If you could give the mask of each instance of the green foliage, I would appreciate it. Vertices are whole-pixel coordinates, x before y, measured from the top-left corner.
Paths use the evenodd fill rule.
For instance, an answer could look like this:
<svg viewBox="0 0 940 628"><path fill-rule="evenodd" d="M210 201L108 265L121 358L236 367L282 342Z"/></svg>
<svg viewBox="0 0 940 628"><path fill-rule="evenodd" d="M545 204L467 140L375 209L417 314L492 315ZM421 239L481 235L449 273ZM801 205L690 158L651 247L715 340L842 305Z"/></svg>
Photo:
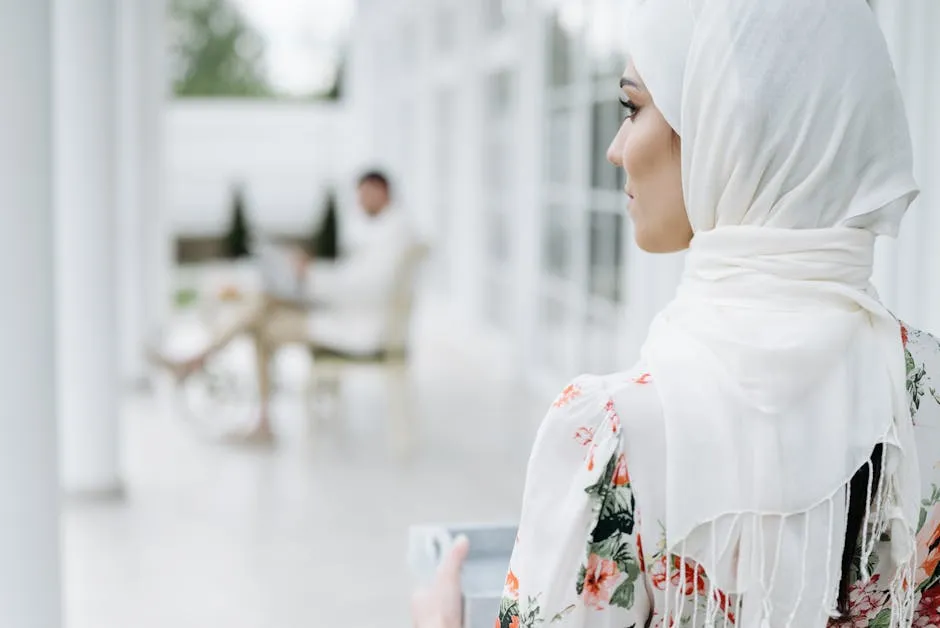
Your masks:
<svg viewBox="0 0 940 628"><path fill-rule="evenodd" d="M174 300L177 308L185 308L194 305L198 300L199 294L194 288L182 288L176 291Z"/></svg>
<svg viewBox="0 0 940 628"><path fill-rule="evenodd" d="M243 194L240 188L235 188L232 201L232 219L229 231L225 237L225 256L230 259L238 259L249 255L249 245L250 237Z"/></svg>
<svg viewBox="0 0 940 628"><path fill-rule="evenodd" d="M331 191L327 193L322 217L310 242L311 251L316 258L334 260L339 256L337 203L335 193Z"/></svg>
<svg viewBox="0 0 940 628"><path fill-rule="evenodd" d="M345 54L340 60L336 69L336 73L333 84L329 90L328 90L319 97L325 100L337 101L342 99L344 95L344 81L347 64Z"/></svg>
<svg viewBox="0 0 940 628"><path fill-rule="evenodd" d="M174 63L174 93L179 97L266 97L274 95L265 76L265 42L230 0L171 0L170 11L172 54Z"/></svg>

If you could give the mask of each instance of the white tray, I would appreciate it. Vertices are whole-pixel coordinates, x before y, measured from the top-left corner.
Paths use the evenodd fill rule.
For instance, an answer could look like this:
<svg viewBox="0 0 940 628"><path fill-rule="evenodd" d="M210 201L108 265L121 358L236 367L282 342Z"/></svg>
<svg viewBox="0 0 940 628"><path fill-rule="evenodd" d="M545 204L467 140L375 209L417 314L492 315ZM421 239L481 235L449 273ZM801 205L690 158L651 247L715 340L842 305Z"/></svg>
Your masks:
<svg viewBox="0 0 940 628"><path fill-rule="evenodd" d="M461 535L467 536L470 542L470 552L462 570L462 585L464 604L464 628L492 628L498 612L506 575L517 532L517 525L484 524L480 525L414 525L409 532L409 565L418 584L426 584L432 580L440 561L456 538Z"/></svg>

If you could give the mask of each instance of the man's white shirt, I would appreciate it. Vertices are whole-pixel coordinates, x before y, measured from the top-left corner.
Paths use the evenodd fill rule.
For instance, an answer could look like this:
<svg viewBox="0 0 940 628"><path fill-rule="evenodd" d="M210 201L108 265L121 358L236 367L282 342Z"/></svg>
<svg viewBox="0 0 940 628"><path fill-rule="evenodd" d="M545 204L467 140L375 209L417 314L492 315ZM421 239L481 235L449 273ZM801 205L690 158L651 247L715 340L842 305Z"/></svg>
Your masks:
<svg viewBox="0 0 940 628"><path fill-rule="evenodd" d="M316 344L344 352L366 354L381 350L396 279L409 249L416 243L415 234L407 217L401 209L390 205L377 216L362 219L348 231L342 257L336 262L317 261L311 264L307 277L307 293L315 305L308 317L308 332L312 341Z"/></svg>

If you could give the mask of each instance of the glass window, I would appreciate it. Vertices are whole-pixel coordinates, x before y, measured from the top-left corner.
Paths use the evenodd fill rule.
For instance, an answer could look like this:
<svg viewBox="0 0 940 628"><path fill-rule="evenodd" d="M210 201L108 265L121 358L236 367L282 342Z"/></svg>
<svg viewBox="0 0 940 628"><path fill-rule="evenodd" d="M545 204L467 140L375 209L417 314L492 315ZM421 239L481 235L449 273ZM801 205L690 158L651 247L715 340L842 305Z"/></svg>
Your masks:
<svg viewBox="0 0 940 628"><path fill-rule="evenodd" d="M550 112L549 117L548 149L547 162L547 175L549 183L562 184L568 182L572 174L571 170L573 143L573 133L574 115L570 109L562 108Z"/></svg>
<svg viewBox="0 0 940 628"><path fill-rule="evenodd" d="M414 103L404 99L399 105L396 128L398 136L396 142L399 164L398 169L402 174L406 187L410 181L410 177L414 174L415 147L415 107Z"/></svg>
<svg viewBox="0 0 940 628"><path fill-rule="evenodd" d="M486 236L488 253L491 260L500 265L509 259L510 223L509 218L513 171L513 137L512 132L515 75L510 71L502 71L490 75L486 80L484 97L487 115L483 145L481 170L484 189L486 212Z"/></svg>
<svg viewBox="0 0 940 628"><path fill-rule="evenodd" d="M456 47L457 31L457 18L455 6L447 2L439 5L436 12L434 33L435 45L439 52L447 52L451 51Z"/></svg>
<svg viewBox="0 0 940 628"><path fill-rule="evenodd" d="M497 118L501 118L510 112L513 100L513 75L511 71L502 71L491 75L489 78L487 86L487 110L489 115Z"/></svg>
<svg viewBox="0 0 940 628"><path fill-rule="evenodd" d="M622 286L623 236L624 219L621 212L607 212L592 210L589 214L589 270L588 285L590 295L604 298L616 303L622 301Z"/></svg>
<svg viewBox="0 0 940 628"><path fill-rule="evenodd" d="M617 370L619 347L618 341L620 337L618 319L618 308L614 306L603 307L606 304L593 304L589 307L584 328L584 345L582 370L590 372L609 372Z"/></svg>
<svg viewBox="0 0 940 628"><path fill-rule="evenodd" d="M627 59L627 54L621 26L623 19L623 0L595 0L589 11L586 33L586 42L588 55L592 73L596 77L615 77L621 75L626 65Z"/></svg>
<svg viewBox="0 0 940 628"><path fill-rule="evenodd" d="M487 236L489 253L492 260L498 262L503 262L509 259L509 237L507 221L507 213L502 203L496 203L489 214L489 219L487 223Z"/></svg>
<svg viewBox="0 0 940 628"><path fill-rule="evenodd" d="M525 9L525 0L483 0L484 18L484 25L488 30L497 31L504 28L518 15Z"/></svg>
<svg viewBox="0 0 940 628"><path fill-rule="evenodd" d="M441 231L446 234L449 228L450 211L448 207L453 197L453 171L451 155L452 147L455 94L451 88L441 88L437 93L435 105L435 123L436 127L434 135L434 163L436 170L436 196L438 206L436 210L440 218Z"/></svg>
<svg viewBox="0 0 940 628"><path fill-rule="evenodd" d="M484 24L487 29L492 30L500 30L506 25L506 11L505 0L483 0L484 12Z"/></svg>
<svg viewBox="0 0 940 628"><path fill-rule="evenodd" d="M568 300L561 295L547 294L543 293L539 300L538 316L539 336L539 344L537 350L539 365L557 371L564 371L570 368L569 360L570 346L567 330L568 318Z"/></svg>
<svg viewBox="0 0 940 628"><path fill-rule="evenodd" d="M491 136L485 140L484 144L482 170L482 178L485 191L491 195L504 189L506 183L504 168L506 160L504 143L500 137Z"/></svg>
<svg viewBox="0 0 940 628"><path fill-rule="evenodd" d="M621 124L621 105L613 95L608 101L594 103L592 110L592 128L591 171L592 187L596 189L613 190L622 190L625 184L625 174L623 169L615 167L608 162L606 157L607 149L617 133Z"/></svg>
<svg viewBox="0 0 940 628"><path fill-rule="evenodd" d="M571 30L569 25L565 24L560 11L556 11L552 18L548 40L549 51L548 76L549 85L555 87L563 87L569 85L573 79L573 56L576 33Z"/></svg>
<svg viewBox="0 0 940 628"><path fill-rule="evenodd" d="M404 68L412 69L413 64L417 62L418 52L418 30L413 22L407 22L402 24L400 34L400 65Z"/></svg>
<svg viewBox="0 0 940 628"><path fill-rule="evenodd" d="M484 185L490 193L506 191L511 185L512 169L511 155L513 146L511 134L507 133L507 126L512 122L513 86L514 76L512 72L504 71L490 75L486 87L486 107L487 111L486 130L488 135L484 140L483 162L482 166Z"/></svg>
<svg viewBox="0 0 940 628"><path fill-rule="evenodd" d="M543 225L542 246L543 267L546 272L559 278L568 278L570 274L570 235L569 212L566 207L556 204L551 204L546 209L546 213Z"/></svg>

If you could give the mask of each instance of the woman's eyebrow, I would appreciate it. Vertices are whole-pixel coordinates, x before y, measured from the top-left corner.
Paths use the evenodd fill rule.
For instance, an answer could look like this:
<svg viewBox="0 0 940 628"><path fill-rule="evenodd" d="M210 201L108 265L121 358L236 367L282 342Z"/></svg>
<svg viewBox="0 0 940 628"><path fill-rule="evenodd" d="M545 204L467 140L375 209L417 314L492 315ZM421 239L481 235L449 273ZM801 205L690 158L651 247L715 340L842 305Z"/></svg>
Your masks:
<svg viewBox="0 0 940 628"><path fill-rule="evenodd" d="M643 91L642 90L641 86L636 82L631 79L624 77L620 78L620 88L628 87L628 86L633 88L639 91Z"/></svg>

